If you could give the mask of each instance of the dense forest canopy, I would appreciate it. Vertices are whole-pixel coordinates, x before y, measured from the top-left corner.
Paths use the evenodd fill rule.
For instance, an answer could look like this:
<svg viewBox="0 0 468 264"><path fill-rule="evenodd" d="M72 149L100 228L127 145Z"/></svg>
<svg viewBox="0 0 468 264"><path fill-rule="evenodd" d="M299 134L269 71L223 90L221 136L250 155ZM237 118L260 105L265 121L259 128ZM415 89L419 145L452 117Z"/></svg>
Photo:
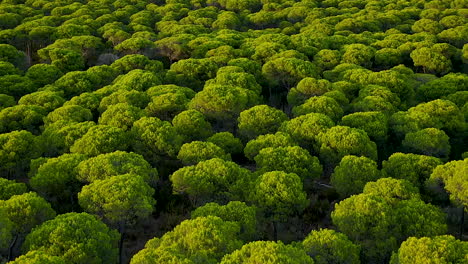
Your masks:
<svg viewBox="0 0 468 264"><path fill-rule="evenodd" d="M468 202L468 0L53 0L0 0L0 263L23 264L217 264L360 264L468 263L467 222Z"/></svg>

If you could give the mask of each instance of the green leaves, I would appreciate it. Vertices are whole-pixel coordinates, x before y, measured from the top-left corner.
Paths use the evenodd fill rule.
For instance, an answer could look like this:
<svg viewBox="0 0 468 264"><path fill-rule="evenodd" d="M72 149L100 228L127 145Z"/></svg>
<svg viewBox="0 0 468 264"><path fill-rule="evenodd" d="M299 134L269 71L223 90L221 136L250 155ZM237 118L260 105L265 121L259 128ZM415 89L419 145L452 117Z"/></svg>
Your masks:
<svg viewBox="0 0 468 264"><path fill-rule="evenodd" d="M261 263L268 264L279 264L283 263L294 264L313 264L314 262L302 249L289 245L284 245L281 241L277 242L269 241L256 241L244 245L241 249L237 250L232 253L225 256L220 263L223 264L234 264L238 263L251 264Z"/></svg>
<svg viewBox="0 0 468 264"><path fill-rule="evenodd" d="M219 199L222 201L227 198L234 199L243 199L250 191L250 186L252 182L252 173L246 169L242 168L234 162L227 161L217 158L200 162L196 165L182 168L173 173L170 177L175 192L188 194L194 204L205 201L211 201Z"/></svg>
<svg viewBox="0 0 468 264"><path fill-rule="evenodd" d="M331 216L334 224L354 242L362 246L364 255L364 260L372 262L379 262L383 261L389 257L392 250L396 250L399 244L407 238L411 236L431 236L443 234L448 230L445 221L445 215L440 209L430 204L427 204L420 200L417 189L408 182L401 180L397 180L390 178L379 179L376 183L371 182L366 185L362 194L352 196L344 200L337 204Z"/></svg>
<svg viewBox="0 0 468 264"><path fill-rule="evenodd" d="M468 187L467 180L468 160L466 157L464 160L454 161L449 162L443 165L437 166L432 173L429 180L427 182L428 187L432 189L437 186L443 182L445 190L450 193L450 199L456 204L460 204L466 208L468 208Z"/></svg>
<svg viewBox="0 0 468 264"><path fill-rule="evenodd" d="M140 155L132 152L115 151L115 152L103 154L90 158L79 163L77 170L77 179L84 182L93 182L97 180L103 180L114 176L126 174L138 175L148 183L153 184L158 180L158 172L156 168L152 168L150 164Z"/></svg>
<svg viewBox="0 0 468 264"><path fill-rule="evenodd" d="M319 134L319 140L318 140L320 160L327 166L335 166L344 156L348 155L365 156L377 161L377 151L376 144L370 140L366 133L362 130L343 126L335 126L326 131Z"/></svg>
<svg viewBox="0 0 468 264"><path fill-rule="evenodd" d="M94 180L91 184L84 186L78 196L78 200L80 205L86 212L98 215L112 224L120 227L122 225L132 225L138 220L148 217L152 212L156 202L152 197L154 191L139 175L131 174L126 174L111 177L103 180Z"/></svg>
<svg viewBox="0 0 468 264"><path fill-rule="evenodd" d="M120 235L114 230L109 229L105 224L101 222L94 216L84 213L68 213L59 216L42 224L42 225L34 229L26 238L23 248L23 253L36 250L42 251L48 255L61 257L70 262L79 264L100 263L117 263L118 255L118 250L117 246Z"/></svg>
<svg viewBox="0 0 468 264"><path fill-rule="evenodd" d="M418 238L416 237L411 237L402 243L398 251L393 254L390 263L393 264L399 264L422 263L426 262L443 263L462 263L466 260L468 249L468 243L464 241L460 241L449 235L443 235L445 236L425 237Z"/></svg>
<svg viewBox="0 0 468 264"><path fill-rule="evenodd" d="M253 107L240 113L238 121L239 134L247 139L251 139L255 138L260 135L267 134L272 134L276 132L284 121L287 121L288 119L287 115L282 111L266 105L257 105Z"/></svg>
<svg viewBox="0 0 468 264"><path fill-rule="evenodd" d="M192 142L182 145L177 157L185 165L193 165L205 160L208 160L214 158L218 158L226 160L231 160L230 154L226 154L223 149L213 143L209 142L196 141L192 141Z"/></svg>
<svg viewBox="0 0 468 264"><path fill-rule="evenodd" d="M280 171L274 171L270 172L266 172L257 179L250 195L250 200L257 204L259 208L263 209L268 217L278 221L283 219L288 216L292 215L299 214L306 208L309 203L303 190L303 184L301 179L296 173L288 173Z"/></svg>
<svg viewBox="0 0 468 264"><path fill-rule="evenodd" d="M373 160L366 157L361 157L350 155L348 155L343 157L338 166L335 167L334 171L331 176L331 183L335 188L342 198L345 198L355 194L361 193L365 185L369 182L374 181L382 177L381 173L377 167L377 163Z"/></svg>
<svg viewBox="0 0 468 264"><path fill-rule="evenodd" d="M321 229L317 230L314 230L308 234L302 243L302 246L309 256L314 259L314 263L319 264L326 264L330 263L341 264L360 264L360 260L359 256L360 252L360 247L351 242L346 235L330 229Z"/></svg>
<svg viewBox="0 0 468 264"><path fill-rule="evenodd" d="M214 216L205 216L190 220L186 220L174 228L174 230L166 233L160 238L154 238L147 243L145 248L135 255L130 262L132 264L155 263L162 263L205 264L215 264L219 262L223 256L241 247L242 243L237 237L240 230L239 224L235 222L225 221L218 217Z"/></svg>
<svg viewBox="0 0 468 264"><path fill-rule="evenodd" d="M264 148L259 151L259 154L254 157L255 161L258 167L258 172L279 171L283 171L289 173L295 173L303 180L309 180L319 178L322 174L322 168L317 157L311 156L308 151L298 146L286 147Z"/></svg>
<svg viewBox="0 0 468 264"><path fill-rule="evenodd" d="M129 145L129 136L127 132L120 128L104 125L97 125L90 128L87 133L83 135L80 139L76 140L74 144L70 148L70 152L84 154L90 156L96 156L100 154L112 152L118 150L126 150Z"/></svg>

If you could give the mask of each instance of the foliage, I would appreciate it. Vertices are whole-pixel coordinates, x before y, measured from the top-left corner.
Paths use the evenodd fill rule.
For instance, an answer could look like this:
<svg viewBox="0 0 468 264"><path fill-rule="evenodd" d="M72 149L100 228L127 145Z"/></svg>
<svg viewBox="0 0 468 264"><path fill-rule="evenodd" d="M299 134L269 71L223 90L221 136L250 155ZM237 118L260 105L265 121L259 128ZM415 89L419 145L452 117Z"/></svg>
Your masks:
<svg viewBox="0 0 468 264"><path fill-rule="evenodd" d="M468 250L468 243L456 239L452 236L448 235L438 236L432 238L428 237L423 237L419 238L415 237L411 237L402 243L398 251L393 254L390 263L393 264L418 263L428 262L447 263L463 263L466 259L466 253Z"/></svg>
<svg viewBox="0 0 468 264"><path fill-rule="evenodd" d="M261 149L258 154L254 158L258 168L258 171L262 173L270 171L283 171L289 173L296 173L302 180L319 178L322 174L322 168L317 157L311 156L308 151L298 146L289 146L285 147L278 147L274 148L270 147Z"/></svg>
<svg viewBox="0 0 468 264"><path fill-rule="evenodd" d="M333 173L332 173L330 181L342 198L346 198L352 195L361 193L366 183L377 180L382 177L382 173L378 170L376 162L366 157L361 157L350 155L348 155L343 157L338 166L336 166Z"/></svg>
<svg viewBox="0 0 468 264"><path fill-rule="evenodd" d="M136 220L143 219L149 216L152 212L156 202L152 197L154 191L140 176L133 174L123 174L100 180L94 180L91 184L84 186L78 196L78 201L80 205L86 212L95 214L111 223L120 227L134 224Z"/></svg>
<svg viewBox="0 0 468 264"><path fill-rule="evenodd" d="M218 158L226 160L231 160L230 155L225 153L223 149L213 143L209 142L196 141L192 141L192 142L182 145L178 154L177 158L182 161L183 165L193 165L205 160L208 160L214 158Z"/></svg>
<svg viewBox="0 0 468 264"><path fill-rule="evenodd" d="M140 155L132 152L117 151L109 153L103 154L84 160L77 165L77 179L84 182L93 182L96 180L103 180L114 176L126 174L138 175L144 179L147 183L155 183L158 179L158 172L156 168L152 168L150 164Z"/></svg>
<svg viewBox="0 0 468 264"><path fill-rule="evenodd" d="M166 233L160 238L155 238L147 242L145 249L136 254L132 259L130 263L134 264L145 263L156 263L165 262L169 263L200 264L202 263L215 264L226 254L241 247L242 243L237 237L240 230L239 224L235 222L225 221L218 217L214 216L207 216L184 221L174 228L174 230Z"/></svg>
<svg viewBox="0 0 468 264"><path fill-rule="evenodd" d="M68 213L60 215L53 219L45 222L27 235L23 248L23 252L26 253L30 251L39 250L51 256L57 256L74 263L117 263L118 250L117 245L120 235L114 230L109 229L106 225L93 216L86 213Z"/></svg>
<svg viewBox="0 0 468 264"><path fill-rule="evenodd" d="M319 230L315 230L308 234L302 243L302 245L307 254L314 259L314 263L321 264L332 263L343 264L345 263L356 264L360 263L359 257L360 247L354 244L343 234L330 229L321 229Z"/></svg>

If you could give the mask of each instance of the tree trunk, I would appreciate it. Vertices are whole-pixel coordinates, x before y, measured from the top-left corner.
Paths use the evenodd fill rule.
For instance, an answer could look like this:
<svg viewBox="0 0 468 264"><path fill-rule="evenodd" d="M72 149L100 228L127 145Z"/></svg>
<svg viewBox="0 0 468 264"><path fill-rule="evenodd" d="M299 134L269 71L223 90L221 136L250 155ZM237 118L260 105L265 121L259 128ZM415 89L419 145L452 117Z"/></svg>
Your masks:
<svg viewBox="0 0 468 264"><path fill-rule="evenodd" d="M463 240L464 223L464 217L465 213L464 211L464 207L462 204L461 211L461 221L460 228L459 232L460 240Z"/></svg>
<svg viewBox="0 0 468 264"><path fill-rule="evenodd" d="M18 238L18 234L16 234L12 242L10 243L8 251L8 261L12 261L13 259L13 249L16 243Z"/></svg>
<svg viewBox="0 0 468 264"><path fill-rule="evenodd" d="M123 225L124 224L119 224L119 232L121 235L119 243L119 264L122 264L123 262L123 245L125 234L125 229Z"/></svg>
<svg viewBox="0 0 468 264"><path fill-rule="evenodd" d="M277 223L274 219L273 224L273 229L274 241L277 241L278 239Z"/></svg>

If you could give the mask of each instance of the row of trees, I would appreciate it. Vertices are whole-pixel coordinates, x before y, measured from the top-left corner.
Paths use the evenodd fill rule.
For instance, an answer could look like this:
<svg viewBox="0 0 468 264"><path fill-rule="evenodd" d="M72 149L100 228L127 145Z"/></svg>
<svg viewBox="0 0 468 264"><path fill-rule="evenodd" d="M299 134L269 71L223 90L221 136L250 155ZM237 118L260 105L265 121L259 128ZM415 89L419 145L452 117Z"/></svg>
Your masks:
<svg viewBox="0 0 468 264"><path fill-rule="evenodd" d="M52 1L5 0L0 3L0 263L189 263L379 263L406 264L432 262L465 263L468 255L464 219L467 210L468 114L468 4L463 0L380 0L172 0L160 1L126 0Z"/></svg>

